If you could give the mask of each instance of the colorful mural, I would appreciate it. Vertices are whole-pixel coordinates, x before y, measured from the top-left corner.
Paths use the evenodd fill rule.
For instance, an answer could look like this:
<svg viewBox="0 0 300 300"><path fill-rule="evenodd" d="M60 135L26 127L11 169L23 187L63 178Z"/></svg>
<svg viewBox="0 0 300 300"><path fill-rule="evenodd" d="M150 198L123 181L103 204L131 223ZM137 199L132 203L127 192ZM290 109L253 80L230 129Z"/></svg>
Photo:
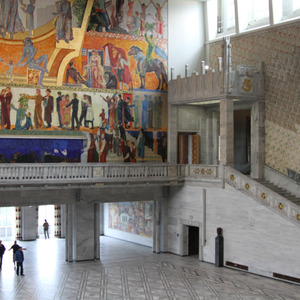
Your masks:
<svg viewBox="0 0 300 300"><path fill-rule="evenodd" d="M108 205L108 228L135 234L142 235L148 237L153 237L153 221L152 217L153 203L151 202L132 202L126 203L119 202L121 203L113 203Z"/></svg>
<svg viewBox="0 0 300 300"><path fill-rule="evenodd" d="M90 132L91 145L89 161L113 161L117 162L156 161L164 160L164 143L167 127L167 1L115 0L110 1L102 0L39 0L1 1L0 72L1 129L14 129L17 135L26 130L60 131L67 130Z"/></svg>

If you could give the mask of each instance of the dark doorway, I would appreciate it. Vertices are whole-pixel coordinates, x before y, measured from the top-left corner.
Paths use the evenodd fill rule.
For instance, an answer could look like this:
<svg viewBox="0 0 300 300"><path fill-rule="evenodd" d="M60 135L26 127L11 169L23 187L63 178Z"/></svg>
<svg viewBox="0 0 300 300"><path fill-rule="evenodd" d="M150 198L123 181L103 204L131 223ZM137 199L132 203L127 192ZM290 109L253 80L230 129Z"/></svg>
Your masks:
<svg viewBox="0 0 300 300"><path fill-rule="evenodd" d="M199 255L199 227L192 226L188 226L188 255Z"/></svg>

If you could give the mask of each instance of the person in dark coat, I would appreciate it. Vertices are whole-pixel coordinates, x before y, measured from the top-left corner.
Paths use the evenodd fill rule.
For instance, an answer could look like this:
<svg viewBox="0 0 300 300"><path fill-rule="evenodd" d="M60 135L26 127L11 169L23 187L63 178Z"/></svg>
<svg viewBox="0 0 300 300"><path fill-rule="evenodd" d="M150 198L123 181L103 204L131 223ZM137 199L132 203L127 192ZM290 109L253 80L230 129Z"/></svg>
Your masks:
<svg viewBox="0 0 300 300"><path fill-rule="evenodd" d="M0 242L0 270L2 270L2 262L4 253L6 249L4 245L3 246L1 239Z"/></svg>
<svg viewBox="0 0 300 300"><path fill-rule="evenodd" d="M13 262L15 268L15 255L18 249L22 247L18 245L16 240L15 242L14 240L14 243L10 248L8 251L13 250Z"/></svg>
<svg viewBox="0 0 300 300"><path fill-rule="evenodd" d="M17 251L15 255L15 260L17 263L17 268L16 272L18 276L19 274L19 269L22 277L23 275L24 277L24 271L23 267L24 257L23 249L20 247Z"/></svg>
<svg viewBox="0 0 300 300"><path fill-rule="evenodd" d="M47 124L47 127L45 128L51 128L52 119L52 115L54 104L54 100L53 96L50 95L51 91L52 90L48 89L46 91L46 95L43 99L44 109L44 120Z"/></svg>
<svg viewBox="0 0 300 300"><path fill-rule="evenodd" d="M59 127L62 127L61 117L60 108L60 103L62 99L62 94L59 90L59 92L57 92L58 96L56 99L56 108L58 116L59 123Z"/></svg>
<svg viewBox="0 0 300 300"><path fill-rule="evenodd" d="M67 105L65 106L67 107L72 106L72 120L71 118L72 126L72 130L74 130L74 124L76 120L77 129L79 129L80 126L78 118L78 108L79 100L77 98L77 94L75 93L74 92L72 101Z"/></svg>

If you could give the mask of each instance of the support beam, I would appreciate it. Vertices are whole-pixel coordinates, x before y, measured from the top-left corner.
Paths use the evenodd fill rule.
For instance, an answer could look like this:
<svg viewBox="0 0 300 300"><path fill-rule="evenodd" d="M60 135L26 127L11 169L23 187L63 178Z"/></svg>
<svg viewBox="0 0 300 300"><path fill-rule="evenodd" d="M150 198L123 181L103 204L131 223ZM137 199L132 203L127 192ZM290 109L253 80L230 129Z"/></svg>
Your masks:
<svg viewBox="0 0 300 300"><path fill-rule="evenodd" d="M265 149L265 107L264 100L257 100L252 104L251 115L251 178L264 178Z"/></svg>
<svg viewBox="0 0 300 300"><path fill-rule="evenodd" d="M234 116L233 99L222 99L220 102L220 150L220 163L229 166L234 167Z"/></svg>

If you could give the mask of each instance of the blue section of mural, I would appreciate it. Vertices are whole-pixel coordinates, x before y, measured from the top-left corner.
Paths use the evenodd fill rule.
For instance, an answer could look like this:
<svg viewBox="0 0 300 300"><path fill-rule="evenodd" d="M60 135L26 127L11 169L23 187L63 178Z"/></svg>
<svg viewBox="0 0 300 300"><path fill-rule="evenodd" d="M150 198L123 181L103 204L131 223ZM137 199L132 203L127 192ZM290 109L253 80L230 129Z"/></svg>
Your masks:
<svg viewBox="0 0 300 300"><path fill-rule="evenodd" d="M50 139L10 138L2 138L0 146L0 161L5 163L14 162L21 162L25 163L34 162L59 162L67 160L68 161L80 162L80 157L82 152L83 146L83 140L76 140Z"/></svg>

